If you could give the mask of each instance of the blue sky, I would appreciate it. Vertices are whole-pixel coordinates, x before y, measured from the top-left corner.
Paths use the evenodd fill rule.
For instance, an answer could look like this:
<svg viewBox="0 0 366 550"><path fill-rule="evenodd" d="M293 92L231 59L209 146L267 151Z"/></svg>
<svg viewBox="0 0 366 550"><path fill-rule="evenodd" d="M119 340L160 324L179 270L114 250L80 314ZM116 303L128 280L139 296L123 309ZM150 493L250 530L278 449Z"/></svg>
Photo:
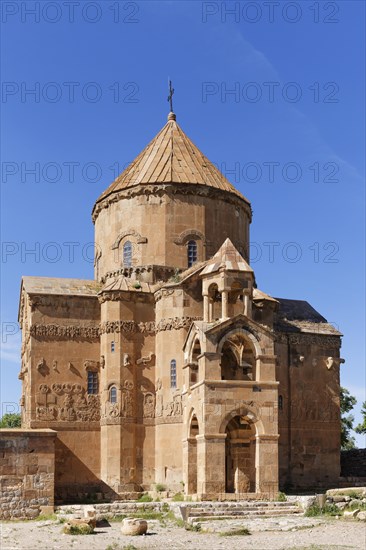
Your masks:
<svg viewBox="0 0 366 550"><path fill-rule="evenodd" d="M2 336L1 402L17 403L20 395L19 368L19 333L16 327L20 279L24 275L93 278L91 245L93 241L92 204L114 178L117 170L130 162L165 123L168 111L167 82L170 75L175 89L174 106L178 122L188 135L252 203L254 214L251 230L252 262L259 287L273 296L306 299L344 334L342 354L346 361L341 367L341 381L359 400L356 417L365 394L364 345L364 202L364 2L333 2L109 2L99 2L80 2L72 8L68 2L29 2L2 2L2 277L1 288Z"/></svg>

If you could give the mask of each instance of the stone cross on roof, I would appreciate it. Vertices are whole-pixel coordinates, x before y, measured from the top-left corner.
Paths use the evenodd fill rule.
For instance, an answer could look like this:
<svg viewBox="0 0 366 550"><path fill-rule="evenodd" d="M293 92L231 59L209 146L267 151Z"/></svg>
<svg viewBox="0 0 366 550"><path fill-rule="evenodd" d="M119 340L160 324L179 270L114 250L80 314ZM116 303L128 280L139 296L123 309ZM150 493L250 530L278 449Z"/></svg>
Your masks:
<svg viewBox="0 0 366 550"><path fill-rule="evenodd" d="M170 105L170 112L173 112L173 95L175 91L173 87L172 89L172 83L170 79L169 80L169 95L167 99L169 101Z"/></svg>

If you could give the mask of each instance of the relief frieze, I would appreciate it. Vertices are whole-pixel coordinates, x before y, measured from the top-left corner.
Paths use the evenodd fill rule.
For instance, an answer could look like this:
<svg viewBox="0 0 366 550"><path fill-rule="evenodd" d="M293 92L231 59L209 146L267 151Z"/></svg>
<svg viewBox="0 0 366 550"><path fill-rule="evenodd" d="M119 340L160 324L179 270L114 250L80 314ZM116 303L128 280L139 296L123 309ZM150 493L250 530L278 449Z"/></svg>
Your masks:
<svg viewBox="0 0 366 550"><path fill-rule="evenodd" d="M47 324L43 325L39 324L34 324L29 328L30 335L38 339L44 338L67 339L99 339L99 326L88 326L66 325Z"/></svg>
<svg viewBox="0 0 366 550"><path fill-rule="evenodd" d="M334 348L338 349L341 344L340 337L336 336L323 335L319 334L291 333L287 334L283 333L276 333L276 341L280 343L285 343L289 342L290 345L315 345L321 348Z"/></svg>
<svg viewBox="0 0 366 550"><path fill-rule="evenodd" d="M46 384L40 384L36 396L36 419L42 421L61 421L68 422L99 421L100 417L100 405L99 396L94 394L87 394L81 384L61 383L55 383L50 386Z"/></svg>
<svg viewBox="0 0 366 550"><path fill-rule="evenodd" d="M156 326L155 321L141 322L137 322L130 320L106 321L97 326L60 325L52 324L32 324L29 330L30 336L39 339L47 338L72 340L85 339L99 339L101 334L110 333L132 333L153 334L157 332L169 330L178 330L182 328L189 328L194 321L203 319L200 317L183 316L185 317L178 317L161 319Z"/></svg>

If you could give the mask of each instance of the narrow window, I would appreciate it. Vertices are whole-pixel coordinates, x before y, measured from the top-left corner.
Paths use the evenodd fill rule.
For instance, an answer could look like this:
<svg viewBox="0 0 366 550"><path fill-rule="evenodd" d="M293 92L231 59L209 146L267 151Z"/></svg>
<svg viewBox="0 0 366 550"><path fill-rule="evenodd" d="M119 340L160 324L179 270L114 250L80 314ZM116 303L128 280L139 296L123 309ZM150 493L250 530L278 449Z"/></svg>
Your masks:
<svg viewBox="0 0 366 550"><path fill-rule="evenodd" d="M117 390L115 386L113 386L110 388L109 401L112 403L117 403Z"/></svg>
<svg viewBox="0 0 366 550"><path fill-rule="evenodd" d="M132 245L130 241L126 241L123 246L123 265L126 267L131 267L132 263Z"/></svg>
<svg viewBox="0 0 366 550"><path fill-rule="evenodd" d="M192 240L191 239L188 243L187 247L187 251L188 267L191 267L197 260L197 245L196 241Z"/></svg>
<svg viewBox="0 0 366 550"><path fill-rule="evenodd" d="M283 399L282 395L279 395L278 400L278 406L279 410L283 410Z"/></svg>
<svg viewBox="0 0 366 550"><path fill-rule="evenodd" d="M171 388L176 388L177 383L176 376L176 361L177 360L173 359L170 364L170 376Z"/></svg>
<svg viewBox="0 0 366 550"><path fill-rule="evenodd" d="M115 350L115 343L113 340L111 343L111 352L114 352Z"/></svg>
<svg viewBox="0 0 366 550"><path fill-rule="evenodd" d="M96 372L88 371L87 388L87 393L90 394L97 394L98 392L98 373Z"/></svg>

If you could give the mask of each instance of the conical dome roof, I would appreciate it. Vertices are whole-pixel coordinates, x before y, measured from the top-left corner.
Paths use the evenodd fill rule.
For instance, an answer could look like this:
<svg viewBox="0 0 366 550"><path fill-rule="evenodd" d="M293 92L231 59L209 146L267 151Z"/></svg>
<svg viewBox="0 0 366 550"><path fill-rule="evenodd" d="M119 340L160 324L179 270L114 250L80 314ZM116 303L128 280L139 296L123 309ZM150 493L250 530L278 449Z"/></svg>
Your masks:
<svg viewBox="0 0 366 550"><path fill-rule="evenodd" d="M252 269L235 247L229 238L227 238L215 255L206 262L206 265L200 275L207 275L219 271L223 268L229 271L237 271L254 273Z"/></svg>
<svg viewBox="0 0 366 550"><path fill-rule="evenodd" d="M249 203L247 199L239 192L191 141L176 122L176 117L174 113L170 113L166 124L156 136L136 158L115 180L98 199L97 202L116 192L141 185L172 184L170 183L204 185L232 193Z"/></svg>

